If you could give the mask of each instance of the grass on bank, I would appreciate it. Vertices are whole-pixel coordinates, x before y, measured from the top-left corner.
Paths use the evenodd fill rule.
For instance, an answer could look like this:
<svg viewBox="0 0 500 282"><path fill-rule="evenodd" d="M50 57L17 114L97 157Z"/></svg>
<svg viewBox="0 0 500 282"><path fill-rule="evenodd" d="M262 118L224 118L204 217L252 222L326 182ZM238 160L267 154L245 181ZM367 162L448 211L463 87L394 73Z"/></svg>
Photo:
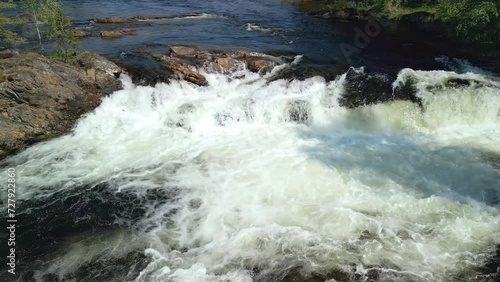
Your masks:
<svg viewBox="0 0 500 282"><path fill-rule="evenodd" d="M435 22L442 23L453 37L465 43L476 43L480 42L485 43L500 43L500 0L303 0L298 2L305 11L311 13L317 12L340 11L346 11L361 14L369 12L374 14L380 17L392 20L400 20L403 16L421 12L427 13L433 17Z"/></svg>

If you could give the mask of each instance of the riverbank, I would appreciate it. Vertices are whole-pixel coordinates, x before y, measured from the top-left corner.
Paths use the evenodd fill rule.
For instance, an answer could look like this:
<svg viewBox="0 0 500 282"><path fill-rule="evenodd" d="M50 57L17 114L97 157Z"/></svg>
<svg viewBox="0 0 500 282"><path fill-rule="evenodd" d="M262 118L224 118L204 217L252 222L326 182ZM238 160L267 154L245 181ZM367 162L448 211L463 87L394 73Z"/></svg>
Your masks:
<svg viewBox="0 0 500 282"><path fill-rule="evenodd" d="M413 25L422 30L432 33L434 37L451 42L460 48L471 54L478 53L485 58L500 57L500 42L499 38L500 22L500 7L495 2L485 1L476 5L470 1L463 1L459 3L455 3L448 1L438 1L421 0L407 1L403 4L396 1L391 2L379 0L361 1L325 0L299 0L294 2L302 12L322 18L336 20L360 20L369 21L375 18L387 22L408 24Z"/></svg>
<svg viewBox="0 0 500 282"><path fill-rule="evenodd" d="M99 55L87 52L81 53L78 57L75 66L56 61L36 53L22 53L5 51L0 53L0 159L1 159L34 143L69 133L79 118L84 114L96 108L101 103L101 99L117 90L121 89L121 83L118 79L119 74L124 70L112 62Z"/></svg>

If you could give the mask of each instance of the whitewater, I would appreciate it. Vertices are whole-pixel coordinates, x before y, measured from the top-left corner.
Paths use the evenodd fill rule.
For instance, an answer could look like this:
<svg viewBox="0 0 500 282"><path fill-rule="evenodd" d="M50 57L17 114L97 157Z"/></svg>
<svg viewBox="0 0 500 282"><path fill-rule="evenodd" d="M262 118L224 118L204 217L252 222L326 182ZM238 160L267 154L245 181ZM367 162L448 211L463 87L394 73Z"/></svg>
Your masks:
<svg viewBox="0 0 500 282"><path fill-rule="evenodd" d="M313 277L331 281L472 281L488 261L500 240L500 81L485 74L403 69L394 82L394 88L413 81L421 103L397 100L350 109L340 106L339 101L345 91L345 74L330 82L319 76L302 81L268 80L272 75L286 66L280 66L265 77L244 70L228 75L205 73L210 86L199 87L180 80L154 86L135 86L127 75L122 76L124 88L107 97L97 109L81 118L71 134L35 145L3 162L2 167L15 167L18 175L18 201L27 208L25 216L52 208L53 216L76 213L83 204L90 212L76 217L66 228L76 230L49 254L41 257L32 272L36 281L299 281L292 277ZM79 221L97 222L110 216L113 228L92 232L76 228ZM99 197L115 199L115 206L101 210ZM59 211L66 198L75 203ZM454 85L447 82L458 79L471 83ZM100 191L91 198L86 196L94 190Z"/></svg>

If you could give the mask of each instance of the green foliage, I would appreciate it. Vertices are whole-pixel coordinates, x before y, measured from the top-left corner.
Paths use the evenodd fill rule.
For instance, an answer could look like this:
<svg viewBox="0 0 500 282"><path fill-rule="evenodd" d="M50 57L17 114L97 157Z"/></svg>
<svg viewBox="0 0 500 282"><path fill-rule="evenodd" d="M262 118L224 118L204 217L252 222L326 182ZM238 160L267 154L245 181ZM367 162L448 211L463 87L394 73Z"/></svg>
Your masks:
<svg viewBox="0 0 500 282"><path fill-rule="evenodd" d="M25 39L21 37L15 32L9 29L8 25L15 23L16 23L15 19L2 15L0 15L0 40L12 45L22 44L25 40ZM10 0L7 2L1 1L0 4L0 11L6 9L12 9L16 7L16 6L13 1L14 0Z"/></svg>
<svg viewBox="0 0 500 282"><path fill-rule="evenodd" d="M358 13L370 12L389 19L397 19L405 15L417 12L425 12L434 15L437 20L443 23L454 37L461 41L468 43L476 43L488 41L493 42L500 43L500 0L437 0L421 1L399 0L314 0L308 2L302 6L307 12L324 11L339 11L343 10Z"/></svg>
<svg viewBox="0 0 500 282"><path fill-rule="evenodd" d="M438 7L437 13L450 30L458 37L467 42L475 42L496 39L498 40L499 35L498 31L500 19L500 6L494 2L481 0L443 0Z"/></svg>
<svg viewBox="0 0 500 282"><path fill-rule="evenodd" d="M42 20L47 25L48 31L48 37L56 42L58 46L58 51L54 58L65 62L70 63L75 60L79 45L78 39L70 29L71 25L71 21L69 17L64 15L62 6L59 0L41 0L39 13Z"/></svg>

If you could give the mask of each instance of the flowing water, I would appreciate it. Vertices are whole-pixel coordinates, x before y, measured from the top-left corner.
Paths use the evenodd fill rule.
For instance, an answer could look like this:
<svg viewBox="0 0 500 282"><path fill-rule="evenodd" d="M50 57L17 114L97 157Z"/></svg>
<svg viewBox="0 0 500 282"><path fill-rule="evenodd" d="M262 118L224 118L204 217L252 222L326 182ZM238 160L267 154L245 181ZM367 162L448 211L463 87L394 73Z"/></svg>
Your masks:
<svg viewBox="0 0 500 282"><path fill-rule="evenodd" d="M2 162L2 168L15 167L17 172L19 220L20 264L23 274L17 281L324 281L472 281L478 275L496 271L495 249L500 245L500 80L492 74L455 60L440 58L435 63L456 71L402 69L392 83L394 90L409 87L418 102L397 99L355 108L342 107L340 102L353 86L345 73L332 82L318 76L304 80L269 80L274 74L299 62L280 66L264 77L244 70L231 75L205 74L210 86L202 87L179 81L152 86L135 86L127 75L121 77L125 88L104 99L102 105L81 119L71 134L36 145ZM168 10L173 14L192 12L192 0ZM292 8L270 1L269 6L284 7L283 19ZM160 1L141 1L153 11ZM247 32L256 30L253 22L240 27ZM122 7L116 13L135 15L134 11ZM85 8L87 0L73 4ZM247 11L251 16L268 10L259 11ZM362 75L363 68L349 70ZM0 178L7 179L4 168Z"/></svg>
<svg viewBox="0 0 500 282"><path fill-rule="evenodd" d="M445 281L453 277L472 279L488 258L489 251L500 242L500 117L500 83L477 74L458 74L441 71L429 72L404 69L394 85L415 79L422 106L408 101L396 101L354 109L341 108L338 104L346 82L344 77L329 83L318 77L302 81L277 81L269 83L258 75L244 72L246 78L234 79L221 75L207 74L211 87L201 88L181 81L149 87L134 86L127 77L122 78L126 88L106 98L98 109L82 118L72 134L33 147L8 160L8 165L16 167L23 214L19 218L41 229L21 236L34 244L32 253L51 244L58 251L45 257L34 273L34 277L79 281L124 281L278 281L290 271L297 271L305 276L344 272L361 281L376 268L380 279L403 277L404 281ZM445 83L453 78L469 79L475 82L468 86L451 87ZM64 240L55 245L52 240L64 233Z"/></svg>

